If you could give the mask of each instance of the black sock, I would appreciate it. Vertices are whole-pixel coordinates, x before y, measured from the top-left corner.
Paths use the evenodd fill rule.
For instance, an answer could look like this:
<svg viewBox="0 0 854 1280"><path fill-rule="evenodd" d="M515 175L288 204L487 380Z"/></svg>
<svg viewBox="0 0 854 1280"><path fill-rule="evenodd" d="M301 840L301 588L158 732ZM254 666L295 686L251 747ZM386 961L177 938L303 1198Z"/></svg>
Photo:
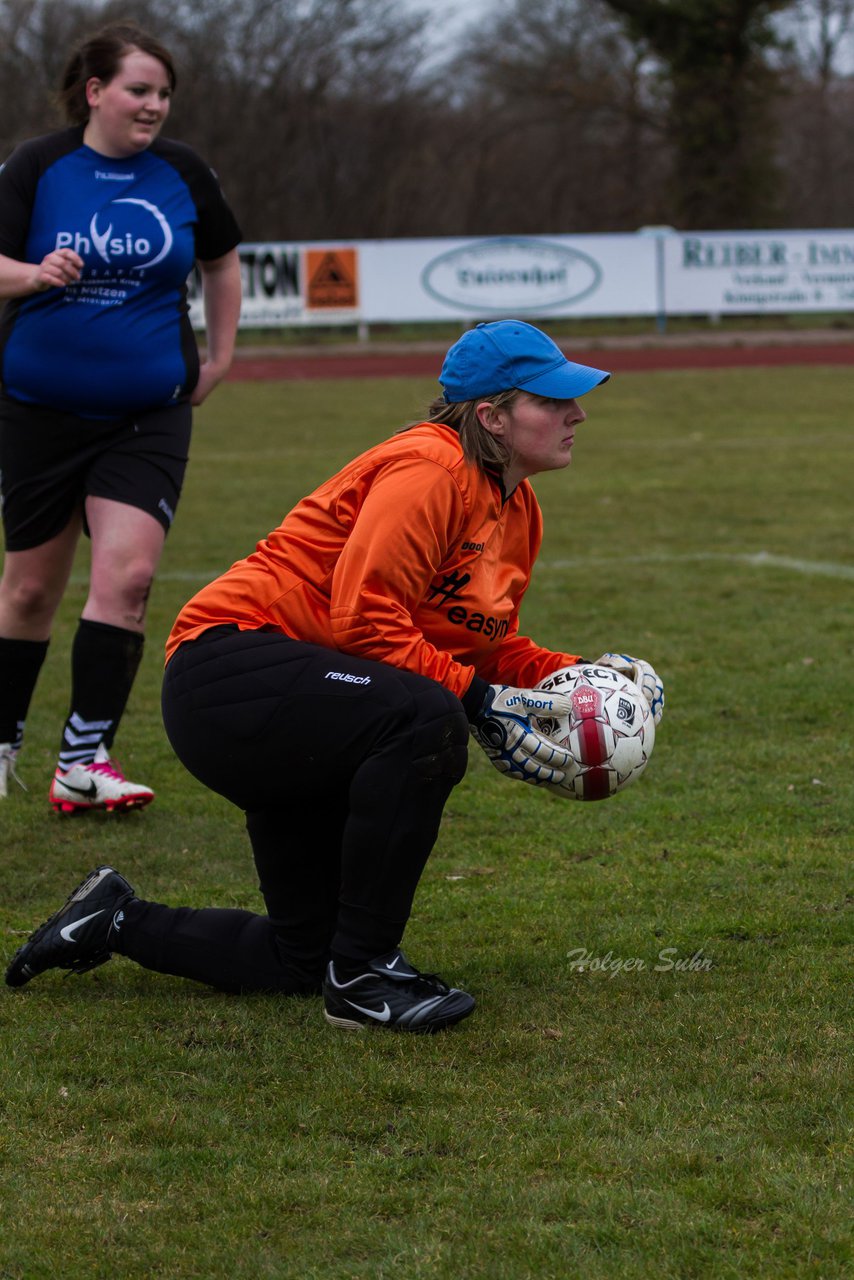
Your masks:
<svg viewBox="0 0 854 1280"><path fill-rule="evenodd" d="M59 768L64 771L76 763L91 763L102 742L107 749L111 747L142 657L144 637L139 633L104 623L81 619L72 645L72 689L69 715L64 727L59 760Z"/></svg>
<svg viewBox="0 0 854 1280"><path fill-rule="evenodd" d="M39 673L47 653L49 641L38 641L0 638L0 743L11 743L15 750L20 749L25 721Z"/></svg>

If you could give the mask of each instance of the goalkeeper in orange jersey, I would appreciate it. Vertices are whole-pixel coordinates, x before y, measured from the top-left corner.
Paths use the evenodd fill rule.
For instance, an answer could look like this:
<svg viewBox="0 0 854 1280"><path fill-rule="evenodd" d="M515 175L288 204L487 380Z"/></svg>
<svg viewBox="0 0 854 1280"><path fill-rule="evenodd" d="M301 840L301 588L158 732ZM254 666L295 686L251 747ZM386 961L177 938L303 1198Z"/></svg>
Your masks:
<svg viewBox="0 0 854 1280"><path fill-rule="evenodd" d="M538 786L560 780L569 754L537 732L529 712L543 701L531 688L579 655L548 650L519 632L519 610L541 542L543 519L528 477L569 465L576 429L586 418L578 399L608 379L606 372L570 362L544 332L519 320L501 320L468 330L447 352L439 379L443 389L424 419L368 450L301 501L253 553L201 590L181 611L168 640L162 704L166 731L179 758L200 781L244 810L266 912L172 907L140 899L117 870L99 867L17 954L7 970L7 983L18 987L46 968L88 969L118 952L151 969L237 992L322 993L327 1020L342 1029L376 1025L417 1032L435 1031L467 1017L475 1007L472 996L411 965L400 946L417 887L452 789L464 776L471 733L503 775ZM658 717L663 701L661 683L647 662L608 653L598 663L618 667L638 682ZM551 712L566 711L557 692Z"/></svg>

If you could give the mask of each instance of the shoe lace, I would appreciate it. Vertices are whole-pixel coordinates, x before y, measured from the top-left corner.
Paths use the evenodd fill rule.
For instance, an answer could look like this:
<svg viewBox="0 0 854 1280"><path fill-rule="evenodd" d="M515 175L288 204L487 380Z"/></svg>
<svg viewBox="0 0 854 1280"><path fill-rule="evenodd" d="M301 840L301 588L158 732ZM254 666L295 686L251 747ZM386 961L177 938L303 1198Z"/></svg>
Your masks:
<svg viewBox="0 0 854 1280"><path fill-rule="evenodd" d="M448 993L451 988L438 974L419 970L410 965L413 972L406 976L406 981L414 990L423 992L425 987L434 993L438 991L442 994ZM408 960L403 955L404 963L409 964Z"/></svg>
<svg viewBox="0 0 854 1280"><path fill-rule="evenodd" d="M442 994L447 994L450 990L449 985L438 974L420 971L418 971L409 979L413 986L417 988L419 984L425 984L434 994L437 990Z"/></svg>
<svg viewBox="0 0 854 1280"><path fill-rule="evenodd" d="M17 772L16 767L16 753L9 751L5 751L0 754L0 770L5 768L6 778L10 777L19 785L21 789L27 792L28 788Z"/></svg>
<svg viewBox="0 0 854 1280"><path fill-rule="evenodd" d="M98 773L118 781L125 781L125 778L117 762L108 758L107 760L93 761L87 767L90 772Z"/></svg>

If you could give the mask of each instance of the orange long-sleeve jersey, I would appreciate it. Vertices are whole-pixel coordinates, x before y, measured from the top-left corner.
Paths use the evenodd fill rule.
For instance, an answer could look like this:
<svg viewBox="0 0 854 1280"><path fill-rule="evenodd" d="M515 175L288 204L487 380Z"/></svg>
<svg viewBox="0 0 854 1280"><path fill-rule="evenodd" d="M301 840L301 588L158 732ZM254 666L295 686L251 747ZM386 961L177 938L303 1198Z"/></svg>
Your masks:
<svg viewBox="0 0 854 1280"><path fill-rule="evenodd" d="M213 626L233 622L241 629L275 629L295 638L427 675L462 697L476 674L490 682L528 687L578 656L545 650L518 632L518 613L542 539L542 515L531 485L524 480L505 501L500 482L465 460L457 433L445 425L422 423L367 450L299 503L254 551L196 594L180 612L167 642L167 661L180 645Z"/></svg>

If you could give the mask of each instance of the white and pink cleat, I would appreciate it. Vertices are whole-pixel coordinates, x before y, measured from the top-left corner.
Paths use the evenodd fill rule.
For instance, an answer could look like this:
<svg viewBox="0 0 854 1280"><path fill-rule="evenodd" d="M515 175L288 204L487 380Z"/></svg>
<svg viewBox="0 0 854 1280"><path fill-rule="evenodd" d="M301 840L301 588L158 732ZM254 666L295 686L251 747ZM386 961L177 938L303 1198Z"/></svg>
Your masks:
<svg viewBox="0 0 854 1280"><path fill-rule="evenodd" d="M154 794L150 788L127 780L102 744L98 749L94 761L86 764L76 764L64 772L57 771L51 785L49 799L57 813L68 814L102 808L108 812L142 808L153 800Z"/></svg>

